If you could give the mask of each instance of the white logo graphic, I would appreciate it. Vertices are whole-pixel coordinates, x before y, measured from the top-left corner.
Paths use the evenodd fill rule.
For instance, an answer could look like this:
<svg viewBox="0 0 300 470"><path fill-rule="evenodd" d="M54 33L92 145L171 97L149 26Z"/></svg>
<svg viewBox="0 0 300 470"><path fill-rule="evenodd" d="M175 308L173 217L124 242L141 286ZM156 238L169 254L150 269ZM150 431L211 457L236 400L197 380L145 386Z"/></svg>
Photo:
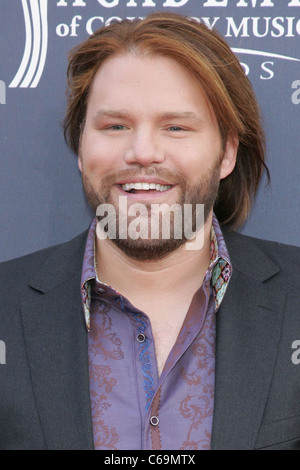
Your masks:
<svg viewBox="0 0 300 470"><path fill-rule="evenodd" d="M236 48L232 48L232 51L237 54L246 54L258 56L263 56L271 58L276 58L285 60L294 61L300 62L300 59L293 57L283 55L269 52L253 50L248 49Z"/></svg>
<svg viewBox="0 0 300 470"><path fill-rule="evenodd" d="M237 56L242 55L250 55L258 57L284 60L289 61L300 62L300 59L293 57L275 53L248 49L236 48L232 48L232 50ZM266 61L261 64L261 71L266 73L263 75L262 73L260 76L261 79L268 80L274 77L274 72L272 68L275 62L270 61ZM244 70L246 75L248 75L250 71L249 67L246 63L240 62ZM293 100L291 101L295 104Z"/></svg>
<svg viewBox="0 0 300 470"><path fill-rule="evenodd" d="M48 43L48 33L47 6L48 0L26 0L22 0L22 4L24 16L26 37L23 57L19 68L9 87L14 88L18 87L23 88L35 88L38 84L42 75L46 59ZM28 1L29 1L30 10L28 6Z"/></svg>
<svg viewBox="0 0 300 470"><path fill-rule="evenodd" d="M42 76L46 60L48 44L48 19L47 14L48 0L21 0L23 9L25 28L25 44L23 56L18 70L10 84L9 88L36 88ZM224 37L247 37L251 35L262 38L269 34L279 37L286 32L288 37L292 37L299 33L300 20L296 22L294 17L287 17L285 22L283 17L275 17L271 22L271 17L261 18L244 17L240 23L236 23L234 18L227 17L227 32ZM264 74L259 78L266 79L273 78L274 72L270 68L275 64L269 60L275 59L293 62L300 62L300 58L267 51L232 47L233 52L239 56L250 55L264 58L269 61L262 64L262 70ZM64 24L58 25L56 30L58 35L62 37L68 36L78 36L77 29L83 19L81 15L74 15L70 25ZM93 32L92 24L95 20L98 27L108 24L118 16L110 18L105 21L103 17L95 16L87 20L85 27L86 31L90 36ZM214 17L213 21L206 17L195 18L204 22L210 28L216 27L221 17ZM117 0L108 3L104 0L97 0L106 8L110 8L119 4ZM86 3L81 0L74 0L71 7L86 7ZM0 104L5 104L5 90L0 88ZM227 4L206 2L203 6L226 6ZM68 2L61 0L55 5L68 7ZM261 32L258 24L260 20L265 29ZM243 64L246 74L250 72L247 64ZM135 2L128 2L127 7L137 6ZM141 6L156 6L152 3L148 5L144 2ZM289 6L300 6L300 4L289 3ZM240 2L237 6L247 6ZM252 1L252 7L257 3ZM167 1L162 5L167 7ZM176 3L177 8L182 4ZM271 1L269 6L274 6ZM260 6L267 6L266 3Z"/></svg>

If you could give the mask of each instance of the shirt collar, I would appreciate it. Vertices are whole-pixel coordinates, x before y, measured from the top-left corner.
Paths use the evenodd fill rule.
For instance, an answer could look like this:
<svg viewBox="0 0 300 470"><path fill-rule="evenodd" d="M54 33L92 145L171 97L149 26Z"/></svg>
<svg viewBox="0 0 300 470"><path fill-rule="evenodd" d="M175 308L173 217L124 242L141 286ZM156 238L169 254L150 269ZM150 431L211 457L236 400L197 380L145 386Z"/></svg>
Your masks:
<svg viewBox="0 0 300 470"><path fill-rule="evenodd" d="M211 230L211 262L206 274L205 278L209 277L212 288L215 304L215 312L218 310L223 299L232 274L232 266L227 248L221 229L215 214L213 214L213 218Z"/></svg>
<svg viewBox="0 0 300 470"><path fill-rule="evenodd" d="M232 267L226 245L216 216L213 214L211 233L210 260L210 264L206 272L205 281L210 283L213 291L215 306L215 311L217 311L225 294L232 272ZM98 279L96 271L95 248L95 241L97 220L95 217L90 226L87 239L83 260L81 279L81 288L82 298L85 320L88 332L90 328L90 312L92 280L95 280L100 283L104 284Z"/></svg>

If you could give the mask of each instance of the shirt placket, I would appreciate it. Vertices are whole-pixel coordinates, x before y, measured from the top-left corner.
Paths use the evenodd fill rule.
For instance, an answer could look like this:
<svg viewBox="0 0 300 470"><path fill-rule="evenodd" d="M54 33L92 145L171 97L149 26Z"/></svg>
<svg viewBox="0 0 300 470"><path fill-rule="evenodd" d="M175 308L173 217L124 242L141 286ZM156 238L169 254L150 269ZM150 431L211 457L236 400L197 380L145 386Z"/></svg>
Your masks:
<svg viewBox="0 0 300 470"><path fill-rule="evenodd" d="M144 429L147 428L148 413L151 408L152 401L155 395L158 381L158 376L156 360L154 340L150 321L147 315L132 306L129 302L126 301L120 304L124 313L130 316L129 317L131 322L133 338L133 353L132 362L135 367L135 373L134 373L139 400L141 417L142 443L145 440Z"/></svg>
<svg viewBox="0 0 300 470"><path fill-rule="evenodd" d="M191 304L184 323L177 340L169 355L162 373L157 382L156 389L146 415L144 430L143 448L149 450L158 450L162 449L162 439L160 431L160 417L161 397L161 393L164 382L185 352L192 344L204 325L209 301L212 300L210 286L210 273L207 274L200 290L196 293ZM196 326L192 327L191 324L197 314L199 321Z"/></svg>

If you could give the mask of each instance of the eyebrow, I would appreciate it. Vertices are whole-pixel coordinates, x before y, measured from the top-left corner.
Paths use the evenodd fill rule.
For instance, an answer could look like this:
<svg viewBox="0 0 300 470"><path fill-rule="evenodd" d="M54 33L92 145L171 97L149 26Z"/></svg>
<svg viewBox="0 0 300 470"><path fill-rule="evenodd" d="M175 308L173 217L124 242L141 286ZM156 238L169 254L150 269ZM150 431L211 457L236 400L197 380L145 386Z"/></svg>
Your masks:
<svg viewBox="0 0 300 470"><path fill-rule="evenodd" d="M161 113L160 116L163 119L168 120L179 119L183 119L195 121L203 121L203 119L197 113L189 111L184 111L182 112L169 112Z"/></svg>
<svg viewBox="0 0 300 470"><path fill-rule="evenodd" d="M158 114L158 119L163 120L184 119L194 121L199 121L203 122L203 120L197 113L189 111L173 111L169 112L163 112ZM125 109L116 110L106 109L99 109L95 114L95 119L99 119L107 117L118 118L127 118L132 119L129 111Z"/></svg>
<svg viewBox="0 0 300 470"><path fill-rule="evenodd" d="M114 110L104 109L100 109L95 113L95 117L96 119L104 117L124 117L128 115L128 112L125 110Z"/></svg>

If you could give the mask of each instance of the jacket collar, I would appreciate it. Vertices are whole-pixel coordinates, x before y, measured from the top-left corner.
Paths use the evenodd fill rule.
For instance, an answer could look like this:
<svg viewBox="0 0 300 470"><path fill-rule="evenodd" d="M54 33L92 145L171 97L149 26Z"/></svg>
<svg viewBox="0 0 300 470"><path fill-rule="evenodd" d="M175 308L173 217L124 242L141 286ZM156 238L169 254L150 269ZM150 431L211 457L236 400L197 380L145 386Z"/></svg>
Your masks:
<svg viewBox="0 0 300 470"><path fill-rule="evenodd" d="M62 284L73 275L81 274L83 257L88 231L85 231L69 242L50 248L43 250L43 260L45 260L39 267L37 271L29 278L29 285L34 289L43 293L47 293Z"/></svg>
<svg viewBox="0 0 300 470"><path fill-rule="evenodd" d="M241 272L259 282L263 282L279 272L280 268L265 254L264 250L259 247L260 240L248 236L242 235L236 232L231 232L226 229L223 229L223 234L233 265Z"/></svg>

